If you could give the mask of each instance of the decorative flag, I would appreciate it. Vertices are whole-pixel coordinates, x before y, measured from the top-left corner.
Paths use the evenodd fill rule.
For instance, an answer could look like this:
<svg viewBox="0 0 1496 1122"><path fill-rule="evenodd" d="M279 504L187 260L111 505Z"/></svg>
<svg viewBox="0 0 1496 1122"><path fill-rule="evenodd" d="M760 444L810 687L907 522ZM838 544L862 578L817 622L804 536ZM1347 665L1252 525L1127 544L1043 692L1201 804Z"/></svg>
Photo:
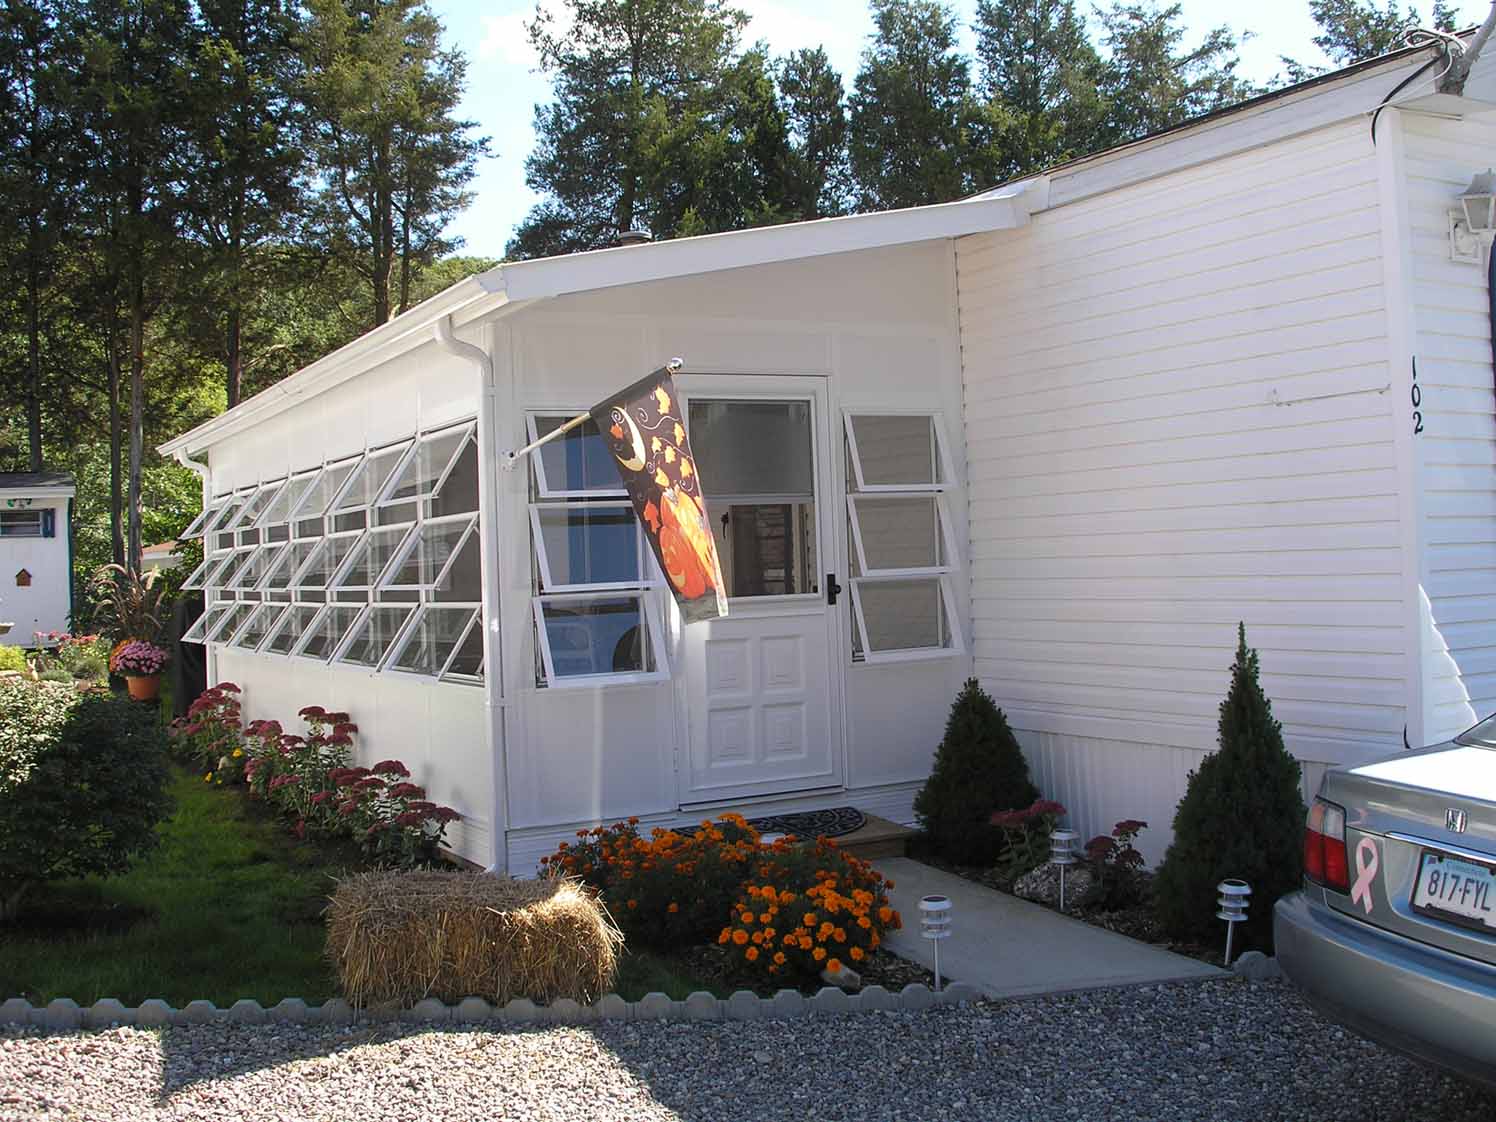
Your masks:
<svg viewBox="0 0 1496 1122"><path fill-rule="evenodd" d="M624 484L661 567L671 584L685 624L727 615L728 607L716 545L671 374L667 368L662 368L594 407L590 412L613 455Z"/></svg>

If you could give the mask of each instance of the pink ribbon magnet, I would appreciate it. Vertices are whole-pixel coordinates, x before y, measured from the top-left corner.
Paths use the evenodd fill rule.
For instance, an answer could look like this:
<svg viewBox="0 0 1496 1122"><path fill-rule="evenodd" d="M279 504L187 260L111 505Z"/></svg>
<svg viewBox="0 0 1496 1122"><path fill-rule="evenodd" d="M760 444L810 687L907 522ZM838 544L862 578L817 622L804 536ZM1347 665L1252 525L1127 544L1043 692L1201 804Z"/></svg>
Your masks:
<svg viewBox="0 0 1496 1122"><path fill-rule="evenodd" d="M1360 903L1369 916L1373 910L1372 884L1379 868L1379 857L1377 847L1372 839L1363 836L1358 843L1355 850L1356 876L1350 895L1353 904Z"/></svg>

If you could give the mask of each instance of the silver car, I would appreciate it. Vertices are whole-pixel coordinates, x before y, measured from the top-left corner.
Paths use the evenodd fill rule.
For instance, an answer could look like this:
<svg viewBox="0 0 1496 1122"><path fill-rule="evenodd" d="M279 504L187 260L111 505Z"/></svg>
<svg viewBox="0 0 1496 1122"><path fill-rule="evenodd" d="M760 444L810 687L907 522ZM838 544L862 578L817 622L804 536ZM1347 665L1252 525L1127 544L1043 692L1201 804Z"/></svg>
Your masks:
<svg viewBox="0 0 1496 1122"><path fill-rule="evenodd" d="M1282 970L1321 1012L1359 1033L1406 1054L1496 1087L1496 716L1450 742L1328 772L1310 810L1305 835L1305 888L1278 900L1273 918L1277 953Z"/></svg>

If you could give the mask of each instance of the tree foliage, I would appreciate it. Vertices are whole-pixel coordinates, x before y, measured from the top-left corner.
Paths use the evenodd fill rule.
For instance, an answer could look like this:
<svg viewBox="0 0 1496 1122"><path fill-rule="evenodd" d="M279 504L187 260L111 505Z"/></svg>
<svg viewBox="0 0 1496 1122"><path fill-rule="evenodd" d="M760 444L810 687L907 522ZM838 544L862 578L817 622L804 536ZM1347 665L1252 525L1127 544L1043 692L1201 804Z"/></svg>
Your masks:
<svg viewBox="0 0 1496 1122"><path fill-rule="evenodd" d="M1378 7L1375 0L1309 0L1310 10L1321 31L1312 41L1336 66L1345 66L1406 47L1405 33L1417 27L1430 27L1447 32L1455 31L1457 24L1457 11L1442 0L1434 0L1429 22L1425 22L1414 5L1401 6L1397 0L1387 0L1385 8ZM1284 63L1290 78L1298 82L1325 70L1285 58Z"/></svg>
<svg viewBox="0 0 1496 1122"><path fill-rule="evenodd" d="M1247 931L1252 943L1270 948L1273 905L1280 896L1297 888L1302 877L1302 845L1305 811L1301 795L1300 765L1284 746L1281 727L1260 684L1258 653L1246 645L1244 626L1240 628L1229 693L1219 708L1218 750L1205 758L1191 775L1173 822L1174 838L1155 877L1156 911L1167 929L1184 938L1208 939L1221 933L1216 913L1217 884L1228 878L1244 879L1253 889Z"/></svg>

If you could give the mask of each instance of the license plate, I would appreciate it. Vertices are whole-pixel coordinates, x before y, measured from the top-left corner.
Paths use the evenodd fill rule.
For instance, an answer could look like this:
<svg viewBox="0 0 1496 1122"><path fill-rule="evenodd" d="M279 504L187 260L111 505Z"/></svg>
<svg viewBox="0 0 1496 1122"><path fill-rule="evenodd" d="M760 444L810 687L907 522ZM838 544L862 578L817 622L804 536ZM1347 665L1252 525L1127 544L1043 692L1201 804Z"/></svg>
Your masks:
<svg viewBox="0 0 1496 1122"><path fill-rule="evenodd" d="M1417 911L1474 926L1496 929L1496 867L1435 851L1423 850L1420 859L1418 880L1412 898L1412 906Z"/></svg>

